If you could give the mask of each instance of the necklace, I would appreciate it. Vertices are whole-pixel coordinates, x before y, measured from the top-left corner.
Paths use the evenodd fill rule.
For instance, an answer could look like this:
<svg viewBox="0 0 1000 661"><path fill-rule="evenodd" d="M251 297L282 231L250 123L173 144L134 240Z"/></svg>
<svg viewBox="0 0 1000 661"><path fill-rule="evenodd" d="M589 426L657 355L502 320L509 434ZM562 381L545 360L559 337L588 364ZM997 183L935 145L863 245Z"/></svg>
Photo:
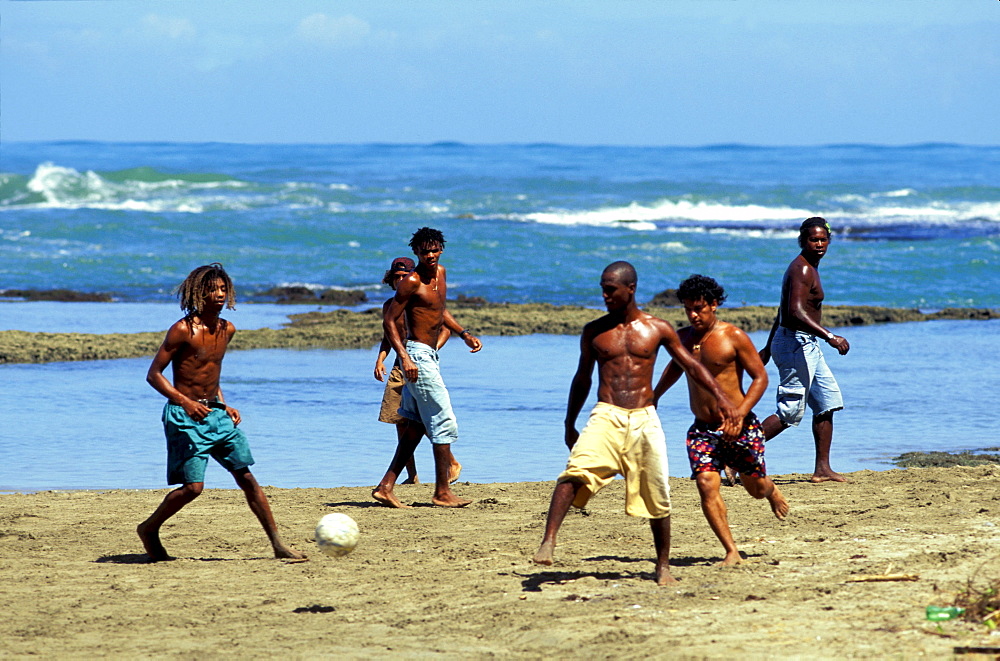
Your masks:
<svg viewBox="0 0 1000 661"><path fill-rule="evenodd" d="M692 351L700 351L702 345L705 341L712 333L716 328L717 322L712 325L712 326L701 338L700 342L693 345Z"/></svg>

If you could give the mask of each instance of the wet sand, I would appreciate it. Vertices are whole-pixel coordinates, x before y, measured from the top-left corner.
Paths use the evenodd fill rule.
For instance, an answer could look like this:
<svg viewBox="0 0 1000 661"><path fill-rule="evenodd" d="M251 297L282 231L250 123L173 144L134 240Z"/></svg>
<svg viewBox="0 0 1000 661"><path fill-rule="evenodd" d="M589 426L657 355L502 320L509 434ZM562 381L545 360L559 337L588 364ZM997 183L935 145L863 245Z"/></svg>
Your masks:
<svg viewBox="0 0 1000 661"><path fill-rule="evenodd" d="M552 483L456 484L456 494L475 500L467 509L430 508L431 485L398 486L396 494L416 508L396 511L375 505L368 488L266 489L285 541L311 555L309 563L287 563L271 558L265 537L236 489L210 489L164 527L163 541L177 561L147 565L133 528L158 504L166 491L50 492L0 495L0 575L7 615L0 623L0 648L4 656L158 658L277 656L350 658L436 656L447 658L633 658L643 656L678 658L950 657L956 647L1000 646L1000 636L965 621L926 622L925 606L948 603L983 564L1000 572L1000 465L965 468L928 468L852 473L850 484L809 484L806 475L775 476L793 508L786 522L776 521L765 502L755 501L739 488L723 489L735 538L747 559L737 568L716 568L722 550L701 514L693 482L671 478L674 505L672 569L678 585L659 589L653 582L653 548L647 523L623 514L623 483L618 481L596 497L586 512L570 512L560 534L554 567L538 567L529 561L540 540ZM311 540L312 529L322 514L344 511L358 521L363 534L357 550L343 558L322 557ZM879 574L912 574L917 580L855 583L854 579Z"/></svg>
<svg viewBox="0 0 1000 661"><path fill-rule="evenodd" d="M348 349L368 348L378 344L382 336L380 307L361 312L341 310L293 315L287 327L280 329L240 329L231 349L300 348ZM144 357L153 355L163 338L163 333L153 332L122 334L37 333L9 330L0 332L0 363L36 363ZM479 336L512 336L534 334L561 334L578 335L584 324L603 314L602 310L573 306L557 306L545 304L466 304L451 300L449 308L460 311L463 324ZM916 310L860 306L824 307L824 320L828 327L839 327L943 319L994 319L1000 317L1000 312L983 309L957 308L926 314ZM770 329L775 316L775 307L742 307L738 308L720 308L719 317L749 332ZM646 306L649 312L670 321L679 327L688 324L682 309ZM238 312L232 315L239 329Z"/></svg>

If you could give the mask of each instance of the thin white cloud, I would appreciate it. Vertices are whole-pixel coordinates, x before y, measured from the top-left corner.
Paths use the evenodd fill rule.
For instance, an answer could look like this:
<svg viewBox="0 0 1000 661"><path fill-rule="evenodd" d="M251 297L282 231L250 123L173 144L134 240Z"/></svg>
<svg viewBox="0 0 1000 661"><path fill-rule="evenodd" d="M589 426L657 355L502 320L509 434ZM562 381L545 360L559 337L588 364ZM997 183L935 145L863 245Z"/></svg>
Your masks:
<svg viewBox="0 0 1000 661"><path fill-rule="evenodd" d="M171 39L189 39L195 37L197 32L195 26L189 19L183 18L179 18L167 17L156 14L148 14L142 20L142 25L147 32L159 36L165 36Z"/></svg>
<svg viewBox="0 0 1000 661"><path fill-rule="evenodd" d="M358 44L371 34L371 26L365 21L352 15L347 15L332 17L322 13L315 13L301 20L297 28L297 34L303 39L309 42L334 46L350 46Z"/></svg>

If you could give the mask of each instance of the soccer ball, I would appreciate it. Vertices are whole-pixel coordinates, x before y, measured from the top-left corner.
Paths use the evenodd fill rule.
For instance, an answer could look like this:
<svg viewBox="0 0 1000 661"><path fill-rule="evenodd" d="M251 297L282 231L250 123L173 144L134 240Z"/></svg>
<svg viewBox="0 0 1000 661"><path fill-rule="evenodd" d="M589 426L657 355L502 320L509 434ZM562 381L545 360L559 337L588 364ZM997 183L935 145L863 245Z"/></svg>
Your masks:
<svg viewBox="0 0 1000 661"><path fill-rule="evenodd" d="M354 549L360 537L360 532L357 524L351 517L341 513L330 513L321 518L315 530L315 540L323 553L330 556L337 557L345 555Z"/></svg>

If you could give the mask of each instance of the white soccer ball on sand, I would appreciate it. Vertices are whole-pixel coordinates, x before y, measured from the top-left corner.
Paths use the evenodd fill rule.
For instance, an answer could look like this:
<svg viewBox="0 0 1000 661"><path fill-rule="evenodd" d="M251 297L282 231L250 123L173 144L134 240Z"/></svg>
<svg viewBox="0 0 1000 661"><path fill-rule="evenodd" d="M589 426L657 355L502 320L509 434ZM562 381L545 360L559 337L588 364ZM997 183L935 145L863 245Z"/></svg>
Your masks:
<svg viewBox="0 0 1000 661"><path fill-rule="evenodd" d="M341 513L330 513L321 518L315 530L315 540L323 553L330 556L337 557L345 555L355 548L361 535L357 524L351 517Z"/></svg>

